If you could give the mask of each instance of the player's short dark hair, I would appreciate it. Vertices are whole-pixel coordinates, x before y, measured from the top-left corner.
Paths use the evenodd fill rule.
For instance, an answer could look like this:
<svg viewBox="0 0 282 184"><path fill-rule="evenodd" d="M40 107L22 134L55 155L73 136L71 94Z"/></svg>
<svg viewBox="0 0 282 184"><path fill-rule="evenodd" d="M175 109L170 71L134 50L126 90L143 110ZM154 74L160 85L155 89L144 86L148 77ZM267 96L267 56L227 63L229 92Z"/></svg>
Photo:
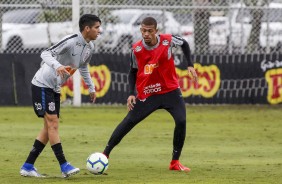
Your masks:
<svg viewBox="0 0 282 184"><path fill-rule="evenodd" d="M79 24L80 32L82 32L86 26L92 27L96 22L100 22L101 24L101 21L99 17L95 15L91 14L85 14L81 16L79 20Z"/></svg>
<svg viewBox="0 0 282 184"><path fill-rule="evenodd" d="M156 19L155 19L152 17L148 17L144 18L142 22L141 23L141 24L148 25L154 25L156 29L157 27L157 23Z"/></svg>

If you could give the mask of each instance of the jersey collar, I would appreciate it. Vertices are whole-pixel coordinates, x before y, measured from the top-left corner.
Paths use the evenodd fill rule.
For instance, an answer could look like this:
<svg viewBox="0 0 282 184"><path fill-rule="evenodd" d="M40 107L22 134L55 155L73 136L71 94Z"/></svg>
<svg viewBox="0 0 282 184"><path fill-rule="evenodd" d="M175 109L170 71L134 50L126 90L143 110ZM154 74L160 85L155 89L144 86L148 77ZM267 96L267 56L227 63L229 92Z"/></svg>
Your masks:
<svg viewBox="0 0 282 184"><path fill-rule="evenodd" d="M157 35L157 44L153 46L148 46L144 41L144 39L142 39L142 43L146 50L152 50L158 47L160 43L160 37L161 36Z"/></svg>
<svg viewBox="0 0 282 184"><path fill-rule="evenodd" d="M80 31L78 34L79 40L81 43L81 44L85 45L89 45L89 42L88 44L82 35Z"/></svg>

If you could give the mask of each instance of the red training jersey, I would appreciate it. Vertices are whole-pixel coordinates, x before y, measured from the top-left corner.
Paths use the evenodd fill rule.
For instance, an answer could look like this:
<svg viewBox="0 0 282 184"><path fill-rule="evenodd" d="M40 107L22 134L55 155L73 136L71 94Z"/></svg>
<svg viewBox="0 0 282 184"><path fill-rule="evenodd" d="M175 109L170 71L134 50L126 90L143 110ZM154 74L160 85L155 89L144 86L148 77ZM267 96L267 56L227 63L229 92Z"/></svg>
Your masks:
<svg viewBox="0 0 282 184"><path fill-rule="evenodd" d="M168 34L161 34L160 37L159 42L157 47L151 50L147 50L142 43L142 39L133 45L133 50L137 63L138 69L136 83L136 88L138 93L137 98L141 100L145 99L151 95L162 94L172 91L179 88L178 78L176 74L173 55L172 56L170 48L172 37L172 35Z"/></svg>

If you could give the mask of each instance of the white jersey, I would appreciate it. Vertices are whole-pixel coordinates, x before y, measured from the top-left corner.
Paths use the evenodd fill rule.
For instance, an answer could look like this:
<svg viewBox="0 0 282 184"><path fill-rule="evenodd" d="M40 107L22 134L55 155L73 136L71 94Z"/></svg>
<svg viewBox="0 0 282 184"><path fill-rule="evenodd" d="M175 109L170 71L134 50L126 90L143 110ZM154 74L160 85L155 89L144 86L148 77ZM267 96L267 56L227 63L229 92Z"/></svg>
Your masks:
<svg viewBox="0 0 282 184"><path fill-rule="evenodd" d="M35 75L32 80L32 84L36 86L41 87L50 88L54 90L55 92L60 93L61 85L66 82L66 80L71 76L66 76L62 79L56 72L56 69L62 66L70 66L74 70L78 69L89 89L89 92L95 92L95 87L92 80L88 69L88 65L94 52L94 44L91 42L87 43L80 32L77 34L69 35L64 38L58 43L46 50L41 53L42 62L40 68Z"/></svg>

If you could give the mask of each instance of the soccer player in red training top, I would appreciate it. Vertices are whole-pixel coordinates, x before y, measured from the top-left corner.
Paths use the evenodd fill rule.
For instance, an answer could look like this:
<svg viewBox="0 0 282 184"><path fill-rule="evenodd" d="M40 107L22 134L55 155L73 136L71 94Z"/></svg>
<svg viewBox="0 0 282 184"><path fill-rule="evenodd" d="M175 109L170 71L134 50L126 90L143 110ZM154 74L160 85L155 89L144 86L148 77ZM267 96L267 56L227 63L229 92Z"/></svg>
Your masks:
<svg viewBox="0 0 282 184"><path fill-rule="evenodd" d="M157 109L165 109L171 114L174 119L175 123L173 146L172 160L169 167L170 170L176 170L190 172L189 168L184 166L178 161L184 144L186 133L186 114L185 103L180 90L174 64L174 59L172 53L172 47L180 45L188 62L188 72L192 74L193 80L197 83L198 77L191 61L190 50L188 43L182 38L169 34L163 34L157 35L158 30L156 20L151 17L147 17L142 21L140 30L142 34L143 39L133 44L131 59L131 68L128 76L129 80L130 95L127 100L128 114L113 132L103 153L108 157L111 151L132 128ZM134 94L135 86L136 86L137 93L137 99Z"/></svg>

